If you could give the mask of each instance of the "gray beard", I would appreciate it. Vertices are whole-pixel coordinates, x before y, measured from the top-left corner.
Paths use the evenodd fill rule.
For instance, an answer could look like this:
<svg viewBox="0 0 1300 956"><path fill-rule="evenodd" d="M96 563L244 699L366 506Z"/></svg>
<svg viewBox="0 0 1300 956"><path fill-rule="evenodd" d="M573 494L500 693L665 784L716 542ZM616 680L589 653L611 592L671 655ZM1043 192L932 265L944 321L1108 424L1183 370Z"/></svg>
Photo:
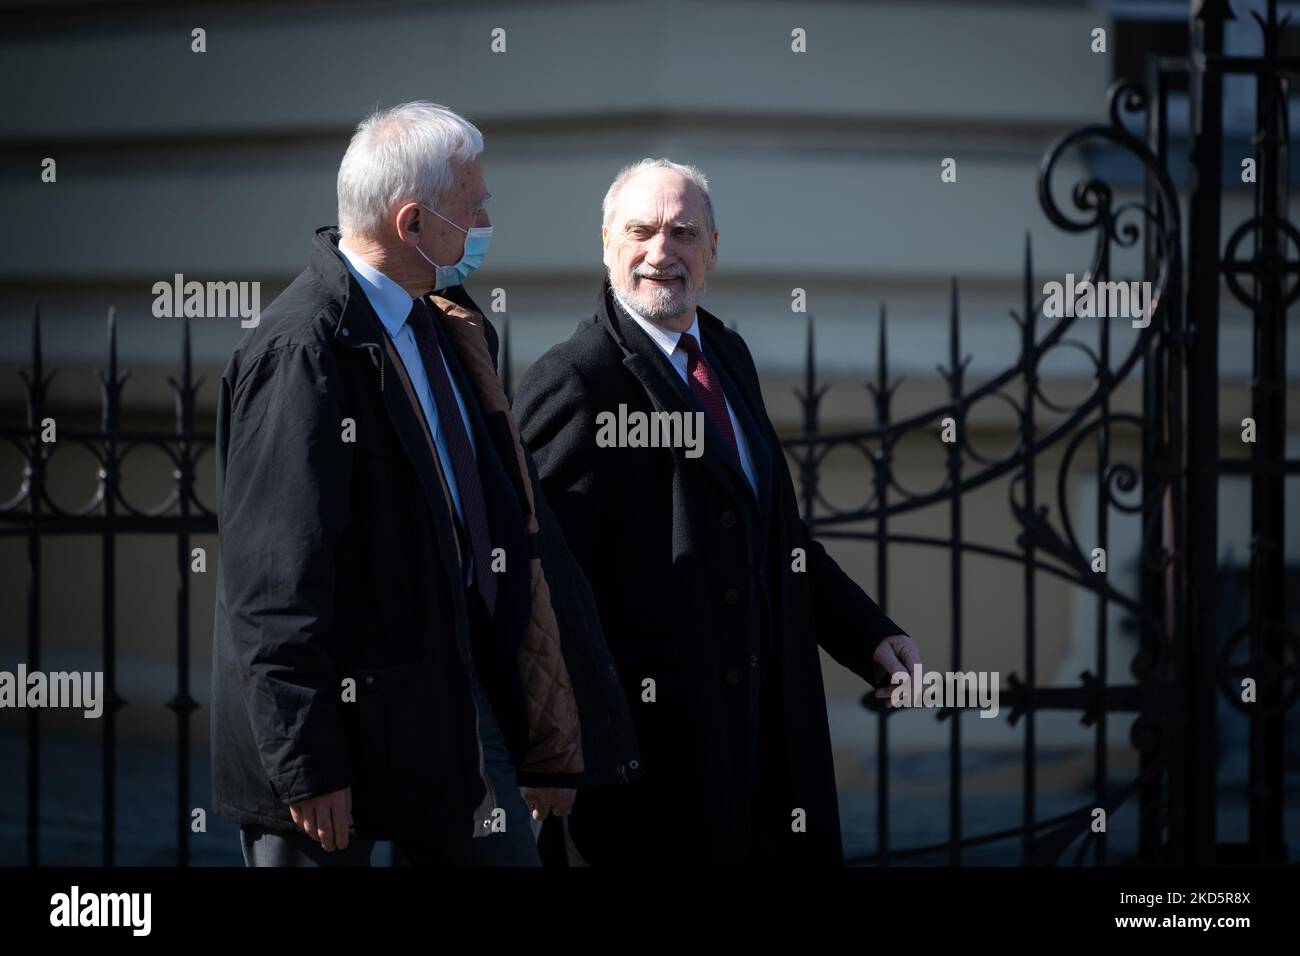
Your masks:
<svg viewBox="0 0 1300 956"><path fill-rule="evenodd" d="M642 291L635 291L633 287L615 281L611 275L611 285L619 298L641 317L653 322L660 322L680 316L694 310L699 297L684 289L680 292L658 287L648 286Z"/></svg>

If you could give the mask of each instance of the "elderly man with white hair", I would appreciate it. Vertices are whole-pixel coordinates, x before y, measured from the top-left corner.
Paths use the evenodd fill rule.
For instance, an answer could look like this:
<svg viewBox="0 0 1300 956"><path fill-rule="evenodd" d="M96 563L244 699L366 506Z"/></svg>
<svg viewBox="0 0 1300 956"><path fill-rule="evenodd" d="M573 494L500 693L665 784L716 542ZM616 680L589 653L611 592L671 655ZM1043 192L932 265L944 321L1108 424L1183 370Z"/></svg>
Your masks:
<svg viewBox="0 0 1300 956"><path fill-rule="evenodd" d="M491 234L480 130L447 108L417 101L377 112L359 124L338 175L338 227L317 230L309 264L240 342L221 379L216 446L220 555L214 642L212 744L214 810L240 823L245 861L250 866L368 865L374 840L390 840L412 864L538 865L533 821L568 812L576 785L625 785L640 768L630 719L589 590L539 489L496 372L497 335L462 285L484 258Z"/></svg>
<svg viewBox="0 0 1300 956"><path fill-rule="evenodd" d="M537 460L543 488L596 594L601 621L618 664L641 746L645 777L628 787L597 785L580 789L568 825L572 846L590 864L721 863L839 863L842 856L833 764L818 647L889 696L891 675L920 662L917 646L837 565L803 524L781 444L765 409L755 366L744 340L697 304L718 256L718 232L707 180L697 168L663 159L646 159L620 171L605 196L601 230L606 278L593 316L529 368L516 399L524 437ZM703 421L703 449L680 442L676 447L598 431L611 414L622 420Z"/></svg>

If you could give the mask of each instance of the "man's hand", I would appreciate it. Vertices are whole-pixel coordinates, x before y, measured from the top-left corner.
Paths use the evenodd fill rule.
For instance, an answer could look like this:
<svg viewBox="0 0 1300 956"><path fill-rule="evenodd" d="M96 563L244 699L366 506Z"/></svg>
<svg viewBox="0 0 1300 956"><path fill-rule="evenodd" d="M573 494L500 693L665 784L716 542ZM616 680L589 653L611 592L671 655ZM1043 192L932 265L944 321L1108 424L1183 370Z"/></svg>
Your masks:
<svg viewBox="0 0 1300 956"><path fill-rule="evenodd" d="M921 664L919 648L915 641L905 634L897 634L886 638L878 645L871 659L882 666L890 676L899 672L907 673L910 677L914 667ZM884 709L892 708L891 697L897 685L888 683L875 689L874 696L885 700Z"/></svg>
<svg viewBox="0 0 1300 956"><path fill-rule="evenodd" d="M347 849L349 842L349 828L352 823L352 801L350 787L291 804L290 809L293 822L327 851Z"/></svg>
<svg viewBox="0 0 1300 956"><path fill-rule="evenodd" d="M550 813L563 817L571 811L576 797L576 789L561 788L525 787L523 793L524 799L530 810L534 820L544 821Z"/></svg>

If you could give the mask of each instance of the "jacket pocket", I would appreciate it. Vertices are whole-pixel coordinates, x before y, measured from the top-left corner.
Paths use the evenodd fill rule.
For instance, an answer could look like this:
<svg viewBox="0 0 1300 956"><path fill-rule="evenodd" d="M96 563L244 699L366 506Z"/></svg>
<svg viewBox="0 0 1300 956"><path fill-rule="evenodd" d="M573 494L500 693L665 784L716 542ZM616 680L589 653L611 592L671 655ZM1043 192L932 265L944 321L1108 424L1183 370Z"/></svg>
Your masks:
<svg viewBox="0 0 1300 956"><path fill-rule="evenodd" d="M356 671L360 753L355 755L361 769L353 792L354 811L360 823L363 817L406 817L428 811L434 805L437 780L435 755L427 752L430 733L420 725L429 719L431 686L421 661L402 665Z"/></svg>

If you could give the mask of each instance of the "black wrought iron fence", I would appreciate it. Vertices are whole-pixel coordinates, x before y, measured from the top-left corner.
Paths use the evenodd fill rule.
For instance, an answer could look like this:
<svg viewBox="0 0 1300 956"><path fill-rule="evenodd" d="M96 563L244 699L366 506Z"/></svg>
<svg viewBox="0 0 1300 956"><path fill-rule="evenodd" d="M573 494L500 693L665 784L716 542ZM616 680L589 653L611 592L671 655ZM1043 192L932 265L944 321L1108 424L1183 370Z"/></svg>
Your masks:
<svg viewBox="0 0 1300 956"><path fill-rule="evenodd" d="M198 462L213 447L213 434L195 429L196 396L204 379L194 380L189 319L185 318L179 376L167 379L175 397L175 430L169 431L130 430L122 425L122 393L130 373L119 374L116 318L108 310L108 366L99 372L101 387L101 423L97 430L57 426L57 441L47 441L48 389L57 372L45 370L39 306L32 322L30 368L18 371L26 387L26 427L0 427L0 437L18 449L24 463L21 487L15 497L0 504L0 536L27 540L26 663L29 672L41 669L43 625L41 611L45 564L41 544L52 537L71 535L99 537L101 556L101 655L103 676L102 751L101 758L102 863L111 867L116 861L118 754L117 713L127 703L117 692L117 616L118 540L127 535L165 536L175 540L176 577L175 690L167 705L176 716L176 810L177 864L189 862L191 808L190 745L192 712L199 706L190 689L191 541L196 535L217 533L216 515L195 494ZM41 709L26 710L26 855L29 866L41 862L42 752ZM146 506L128 499L120 483L124 460L146 446L161 450L173 466L171 490L159 501ZM49 494L47 480L53 457L74 447L86 450L97 461L96 488L88 500L75 507L62 506Z"/></svg>
<svg viewBox="0 0 1300 956"><path fill-rule="evenodd" d="M1008 720L1024 727L1021 825L968 837L963 830L962 724L943 709L936 716L949 720L949 840L935 845L894 849L890 841L890 716L871 695L863 703L881 714L877 726L877 851L855 862L882 863L944 852L954 865L971 846L1020 837L1024 864L1057 862L1077 840L1076 865L1092 850L1097 863L1107 862L1106 835L1089 827L1097 807L1112 811L1137 794L1138 858L1151 862L1276 862L1284 859L1284 714L1295 702L1300 641L1286 619L1283 537L1285 475L1300 473L1300 461L1286 458L1286 309L1300 293L1300 234L1287 218L1290 79L1300 62L1277 53L1283 22L1270 1L1266 18L1253 13L1263 36L1262 57L1232 57L1223 54L1224 21L1233 13L1223 2L1196 4L1189 57L1153 59L1145 86L1121 81L1109 91L1109 123L1075 129L1051 145L1040 168L1037 196L1050 221L1066 231L1095 234L1094 255L1078 286L1109 283L1113 252L1143 242L1145 280L1153 287L1150 321L1121 355L1114 351L1110 321L1079 323L1072 312L1047 322L1027 240L1021 300L1012 317L1020 329L1020 355L1003 372L976 386L968 384L955 280L948 328L947 401L903 420L894 420L884 310L880 313L878 378L869 387L876 427L831 435L821 430L812 322L808 326L802 434L786 443L798 468L805 518L820 537L875 541L876 595L887 596L890 544L923 545L948 552L951 668L960 672L965 655L962 581L968 558L1013 562L1023 568L1023 670L1010 676ZM1040 685L1035 618L1038 574L1050 574L1095 594L1095 663L1075 687ZM1008 404L1017 423L1018 441L1010 454L989 459L960 439L947 444L945 481L931 493L913 494L899 483L892 452L910 434L937 433L946 418L961 436L971 407L990 397ZM1075 711L1094 732L1093 797L1070 813L1038 817L1036 715L1049 710ZM1219 277L1251 313L1255 350L1250 402L1258 436L1247 457L1220 457ZM1257 79L1254 216L1234 229L1220 254L1224 138L1222 81L1233 73ZM1219 644L1218 494L1222 478L1248 474L1251 482L1251 549L1247 620L1234 623L1229 641ZM1249 717L1249 839L1243 844L1223 844L1217 837L1215 712L1219 693ZM1094 177L1073 186L1073 217L1058 205L1054 179L1066 152L1096 141L1113 145L1142 166L1143 200L1119 203L1111 186ZM1188 282L1184 283L1180 201L1169 175L1168 119L1170 79L1187 75L1191 102ZM1141 518L1141 571L1137 593L1124 593L1090 566L1091 547L1107 548L1112 510ZM1010 477L1008 516L1020 530L1015 550L970 540L964 531L963 498L975 488ZM1047 353L1063 347L1079 350L1091 368L1091 391L1073 408L1053 403L1041 388L1039 369ZM820 468L831 451L853 448L871 463L861 506L837 509L820 494ZM1110 605L1119 606L1135 620L1139 643L1131 684L1112 686L1106 681ZM1075 462L1089 439L1095 447L1095 526L1086 537L1073 526L1068 490ZM1136 714L1130 737L1140 760L1133 779L1113 783L1108 767L1107 716ZM890 530L892 516L938 506L949 513L949 534L929 537ZM1140 373L1141 414L1112 410L1116 386ZM1138 462L1114 460L1113 432L1128 427L1141 432ZM1039 458L1051 447L1063 450L1055 490L1040 488ZM1240 681L1248 676L1259 685L1256 703L1243 704ZM1144 119L1145 140L1130 132L1125 114ZM1248 237L1254 254L1237 257Z"/></svg>
<svg viewBox="0 0 1300 956"><path fill-rule="evenodd" d="M955 280L948 324L947 401L918 414L895 420L885 313L880 311L877 380L868 386L877 424L867 429L828 434L819 425L820 386L809 320L801 433L786 443L797 468L805 517L819 536L875 542L876 594L886 599L891 544L935 548L947 553L951 668L960 671L967 656L962 580L969 559L1010 561L1023 569L1023 669L1010 676L1008 720L1023 728L1023 783L1019 826L969 835L962 824L962 723L941 709L949 728L948 841L925 847L891 846L889 714L877 711L877 851L856 862L885 863L942 852L956 865L970 847L1018 837L1026 864L1057 862L1078 841L1073 861L1108 862L1106 837L1087 826L1096 807L1113 812L1135 797L1140 859L1165 862L1274 861L1284 858L1284 715L1296 700L1299 639L1286 620L1282 534L1286 475L1300 474L1300 462L1285 456L1285 313L1300 291L1300 232L1286 219L1289 80L1300 60L1279 56L1275 2L1259 23L1265 40L1263 57L1223 55L1224 2L1200 5L1188 58L1152 60L1146 85L1118 83L1109 95L1109 123L1070 131L1047 150L1038 180L1039 201L1055 226L1096 236L1092 259L1079 284L1111 281L1112 252L1142 243L1145 277L1153 291L1148 325L1117 353L1109 322L1091 323L1092 339L1079 338L1076 318L1046 319L1027 239L1018 309L1019 355L1004 371L979 384L969 383ZM99 536L102 556L102 654L106 701L102 725L102 862L116 861L117 711L116 628L117 542L126 535L162 535L176 541L175 687L168 705L176 717L176 862L189 863L191 791L189 741L196 701L190 691L190 558L192 537L217 532L216 515L195 496L196 472L214 437L195 428L196 393L188 318L185 322L173 431L124 429L115 321L110 311L99 429L60 429L57 444L41 441L50 380L43 357L39 311L32 325L30 367L20 372L26 387L26 425L0 428L25 463L18 495L0 505L0 535L27 541L27 667L38 670L42 659L43 540L66 534ZM1096 594L1094 667L1073 687L1040 684L1035 617L1041 573ZM1219 448L1218 277L1253 314L1252 413L1260 433L1248 457L1221 458ZM1220 254L1222 78L1235 72L1258 78L1255 215L1234 229ZM1036 715L1052 710L1075 712L1094 733L1092 798L1071 812L1040 818L1036 785ZM892 454L907 436L937 431L945 417L962 436L971 407L987 398L1007 403L1016 421L1016 446L1002 457L987 457L966 441L948 442L942 486L913 494L900 483ZM1249 475L1252 505L1248 614L1222 648L1217 641L1217 493L1223 476ZM1220 692L1250 716L1250 835L1245 845L1225 845L1216 839L1214 711ZM1109 142L1141 164L1146 179L1143 200L1119 203L1107 183L1092 178L1073 187L1073 216L1058 205L1053 187L1062 156L1086 142ZM1169 78L1186 73L1192 94L1187 282L1183 268L1181 207L1168 172ZM1129 594L1092 570L1083 542L1105 549L1112 510L1137 516L1142 526L1139 587ZM1021 531L1014 549L969 539L962 505L967 494L1001 478L1009 481L1008 514ZM170 494L150 507L128 501L119 482L124 459L144 446L160 449L174 465ZM78 508L61 507L46 490L50 463L57 452L76 445L98 461L96 491ZM1038 372L1046 354L1065 347L1080 351L1092 370L1092 389L1073 407L1055 403L1044 393ZM837 509L821 493L821 471L828 454L854 448L870 463L860 506ZM29 865L41 862L41 713L26 710L26 851ZM1131 684L1107 683L1109 610L1113 604L1133 617L1139 642ZM1089 441L1097 479L1095 526L1085 535L1072 521L1067 484ZM1140 762L1132 778L1114 782L1108 766L1107 725L1112 714L1137 715L1130 736ZM891 530L891 517L928 508L947 509L948 534L928 536ZM1119 427L1138 430L1141 450L1137 463L1115 460L1112 438ZM1140 375L1140 413L1112 409L1116 386ZM1061 452L1055 487L1042 488L1039 460L1049 448ZM1258 704L1242 706L1236 681L1246 675L1258 681ZM1145 140L1129 132L1125 114L1145 118ZM504 333L503 369L509 374L509 335ZM1249 237L1254 253L1237 257Z"/></svg>

